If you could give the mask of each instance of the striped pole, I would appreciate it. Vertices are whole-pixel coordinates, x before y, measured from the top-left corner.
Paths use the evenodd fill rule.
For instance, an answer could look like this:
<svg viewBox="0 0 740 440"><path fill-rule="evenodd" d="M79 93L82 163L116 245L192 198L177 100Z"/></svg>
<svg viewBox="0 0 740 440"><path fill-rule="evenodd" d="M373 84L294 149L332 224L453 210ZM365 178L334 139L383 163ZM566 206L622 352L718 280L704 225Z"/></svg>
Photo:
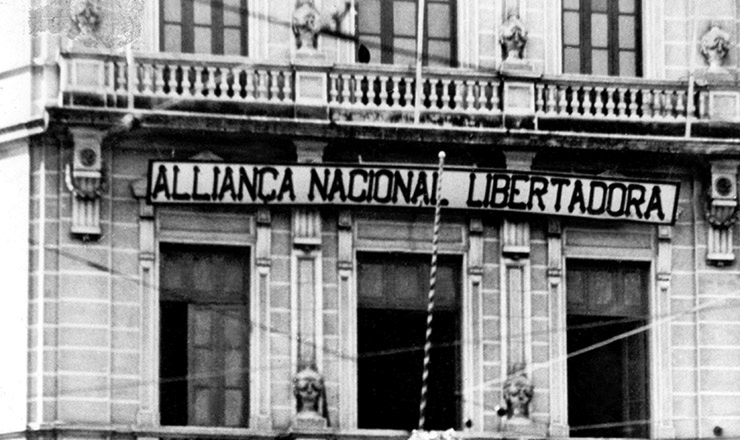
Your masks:
<svg viewBox="0 0 740 440"><path fill-rule="evenodd" d="M445 153L440 150L439 155L438 178L436 192L436 197L434 221L432 247L432 252L428 301L426 331L424 350L424 355L422 381L418 430L424 430L425 422L425 411L427 402L428 380L429 372L432 328L437 272L437 261L441 211L441 202L442 176L444 164Z"/></svg>

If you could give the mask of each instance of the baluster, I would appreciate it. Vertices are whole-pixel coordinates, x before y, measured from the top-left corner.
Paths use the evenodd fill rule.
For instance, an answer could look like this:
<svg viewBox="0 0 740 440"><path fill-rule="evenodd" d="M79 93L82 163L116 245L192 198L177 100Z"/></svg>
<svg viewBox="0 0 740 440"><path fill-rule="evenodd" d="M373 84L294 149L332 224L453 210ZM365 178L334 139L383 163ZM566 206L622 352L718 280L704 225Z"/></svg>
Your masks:
<svg viewBox="0 0 740 440"><path fill-rule="evenodd" d="M583 99L582 103L583 109L583 115L589 118L593 117L592 110L592 105L591 94L594 88L591 86L585 86L583 90Z"/></svg>
<svg viewBox="0 0 740 440"><path fill-rule="evenodd" d="M439 96L437 92L437 85L438 81L434 80L429 80L429 99L430 103L429 108L432 109L438 109L438 104Z"/></svg>
<svg viewBox="0 0 740 440"><path fill-rule="evenodd" d="M259 81L258 90L258 94L257 98L261 101L268 101L268 72L265 70L259 70L258 73Z"/></svg>
<svg viewBox="0 0 740 440"><path fill-rule="evenodd" d="M535 86L536 94L536 114L541 115L545 113L545 108L544 110L545 102L544 96L545 92L545 85L541 83L537 83Z"/></svg>
<svg viewBox="0 0 740 440"><path fill-rule="evenodd" d="M387 98L388 100L388 94L387 90L388 84L388 76L378 75L379 89L379 95L378 93L379 101L378 106L384 108L388 107Z"/></svg>
<svg viewBox="0 0 740 440"><path fill-rule="evenodd" d="M181 66L182 78L182 95L189 95L194 94L194 90L192 90L192 84L190 78L191 70L191 66Z"/></svg>
<svg viewBox="0 0 740 440"><path fill-rule="evenodd" d="M177 95L177 74L178 66L174 65L168 65L168 75L166 83L167 89L169 90L168 95Z"/></svg>
<svg viewBox="0 0 740 440"><path fill-rule="evenodd" d="M292 91L292 71L282 71L283 81L283 97L282 102L293 102Z"/></svg>
<svg viewBox="0 0 740 440"><path fill-rule="evenodd" d="M371 106L375 105L375 101L377 96L377 89L375 88L375 84L377 77L375 76L366 76L367 80L367 106Z"/></svg>
<svg viewBox="0 0 740 440"><path fill-rule="evenodd" d="M338 75L334 73L330 73L329 78L329 84L330 88L329 95L329 105L335 104L338 102L338 98L339 94L338 89L339 88L338 84L339 80Z"/></svg>
<svg viewBox="0 0 740 440"><path fill-rule="evenodd" d="M678 90L676 96L676 100L675 117L676 119L681 118L686 116L686 101L685 103L686 96L686 92L683 90Z"/></svg>
<svg viewBox="0 0 740 440"><path fill-rule="evenodd" d="M235 67L231 69L232 78L231 85L232 92L231 99L234 100L241 99L242 88L240 78L241 80L241 75L244 70L240 67Z"/></svg>
<svg viewBox="0 0 740 440"><path fill-rule="evenodd" d="M115 81L115 62L112 60L105 60L105 70L106 74L105 85L105 106L109 106L109 101L111 105L116 106Z"/></svg>
<svg viewBox="0 0 740 440"><path fill-rule="evenodd" d="M205 93L208 98L216 98L216 67L207 67L204 73L207 72L207 79L205 87Z"/></svg>
<svg viewBox="0 0 740 440"><path fill-rule="evenodd" d="M594 99L594 110L595 108L594 116L601 119L604 115L603 111L604 109L604 100L603 96L605 88L597 85L594 89L595 90Z"/></svg>
<svg viewBox="0 0 740 440"><path fill-rule="evenodd" d="M545 113L551 115L557 113L556 90L557 92L556 86L549 84L545 90L546 95L545 103L546 101Z"/></svg>
<svg viewBox="0 0 740 440"><path fill-rule="evenodd" d="M467 87L468 81L461 81L457 80L453 82L455 87L455 91L453 101L455 105L455 111L460 112L464 112L463 103L464 100L463 95L466 93L465 88Z"/></svg>
<svg viewBox="0 0 740 440"><path fill-rule="evenodd" d="M654 117L658 119L662 119L665 117L664 108L665 90L657 90L653 95L653 99Z"/></svg>
<svg viewBox="0 0 740 440"><path fill-rule="evenodd" d="M578 94L580 87L571 86L571 90L570 101L569 103L571 108L571 116L577 116L581 115L580 102L578 98Z"/></svg>
<svg viewBox="0 0 740 440"><path fill-rule="evenodd" d="M609 118L615 117L615 111L614 113L615 108L614 95L616 88L612 87L607 87L606 90L607 94L607 98L606 107L607 112L606 116Z"/></svg>
<svg viewBox="0 0 740 440"><path fill-rule="evenodd" d="M351 89L352 79L351 75L345 74L341 74L340 79L341 77L341 82L342 86L341 88L342 104L346 106L351 104L350 98L351 96Z"/></svg>
<svg viewBox="0 0 740 440"><path fill-rule="evenodd" d="M127 63L123 62L117 62L116 64L118 72L117 79L117 86L116 90L118 94L127 94L127 84L126 77L127 67Z"/></svg>
<svg viewBox="0 0 740 440"><path fill-rule="evenodd" d="M154 67L154 94L158 96L165 96L164 88L165 84L164 75L164 66L160 64L156 64Z"/></svg>
<svg viewBox="0 0 740 440"><path fill-rule="evenodd" d="M404 104L401 108L408 109L413 107L413 102L414 84L412 80L407 77L403 77L404 86L405 90L403 96Z"/></svg>
<svg viewBox="0 0 740 440"><path fill-rule="evenodd" d="M450 85L451 81L448 79L442 79L441 82L442 86L441 95L441 109L444 111L450 111L450 104L449 106L451 96Z"/></svg>
<svg viewBox="0 0 740 440"><path fill-rule="evenodd" d="M567 113L567 91L568 87L563 85L564 86L557 86L556 91L557 89L559 97L558 104L558 115L562 115Z"/></svg>
<svg viewBox="0 0 740 440"><path fill-rule="evenodd" d="M245 69L245 101L254 101L255 99L254 70L250 69Z"/></svg>
<svg viewBox="0 0 740 440"><path fill-rule="evenodd" d="M466 95L465 99L466 105L466 110L469 112L473 112L477 109L475 95L475 90L477 81L465 80Z"/></svg>
<svg viewBox="0 0 740 440"><path fill-rule="evenodd" d="M401 80L402 78L399 76L392 77L393 87L393 92L391 97L392 101L391 104L399 108L401 107L401 92L400 94Z"/></svg>
<svg viewBox="0 0 740 440"><path fill-rule="evenodd" d="M280 102L279 93L280 90L279 85L279 71L273 71L275 70L269 72L270 82L270 102Z"/></svg>
<svg viewBox="0 0 740 440"><path fill-rule="evenodd" d="M500 81L497 79L492 81L492 94L491 98L492 110L495 113L499 113L501 110L500 106L499 91Z"/></svg>
<svg viewBox="0 0 740 440"><path fill-rule="evenodd" d="M651 105L652 101L652 93L650 89L641 89L641 102L639 108L642 113L642 119L651 119L653 116Z"/></svg>
<svg viewBox="0 0 740 440"><path fill-rule="evenodd" d="M206 67L200 67L200 66L196 68L198 74L195 78L199 78L197 85L197 96L202 97L207 96L208 90L208 71Z"/></svg>
<svg viewBox="0 0 740 440"><path fill-rule="evenodd" d="M699 97L698 119L704 119L708 118L707 107L708 95L705 90L698 90Z"/></svg>
<svg viewBox="0 0 740 440"><path fill-rule="evenodd" d="M617 89L618 102L617 107L617 117L622 118L626 118L626 113L627 105L625 101L626 92L625 88L622 87Z"/></svg>
<svg viewBox="0 0 740 440"><path fill-rule="evenodd" d="M219 85L220 93L219 98L223 100L228 100L229 98L228 91L229 93L229 77L231 76L233 82L233 69L225 67L221 67L219 70Z"/></svg>
<svg viewBox="0 0 740 440"><path fill-rule="evenodd" d="M364 75L360 75L354 74L353 77L353 83L354 87L352 89L352 93L354 105L359 106L363 106L362 100L363 96L362 85L363 80L366 78Z"/></svg>
<svg viewBox="0 0 740 440"><path fill-rule="evenodd" d="M638 111L638 107L637 100L638 89L634 88L629 89L630 103L628 107L630 115L629 114L630 119L639 119Z"/></svg>
<svg viewBox="0 0 740 440"><path fill-rule="evenodd" d="M142 94L147 95L153 95L152 85L153 86L151 75L152 66L149 64L144 64L142 72L142 85L143 87Z"/></svg>

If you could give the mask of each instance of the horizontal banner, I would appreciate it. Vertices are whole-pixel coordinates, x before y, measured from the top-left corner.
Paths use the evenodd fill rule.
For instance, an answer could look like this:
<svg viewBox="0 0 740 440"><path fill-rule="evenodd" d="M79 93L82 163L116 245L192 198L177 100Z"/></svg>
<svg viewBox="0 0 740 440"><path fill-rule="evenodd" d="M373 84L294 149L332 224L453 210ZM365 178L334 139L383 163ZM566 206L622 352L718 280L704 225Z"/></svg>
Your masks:
<svg viewBox="0 0 740 440"><path fill-rule="evenodd" d="M148 202L155 204L197 203L202 204L327 205L410 207L432 207L436 204L437 171L433 168L412 168L365 166L273 165L235 164L208 162L182 162L152 161L149 166ZM635 221L658 224L672 224L675 220L679 186L677 182L646 181L494 170L449 168L444 171L440 204L450 209L505 211L551 215Z"/></svg>

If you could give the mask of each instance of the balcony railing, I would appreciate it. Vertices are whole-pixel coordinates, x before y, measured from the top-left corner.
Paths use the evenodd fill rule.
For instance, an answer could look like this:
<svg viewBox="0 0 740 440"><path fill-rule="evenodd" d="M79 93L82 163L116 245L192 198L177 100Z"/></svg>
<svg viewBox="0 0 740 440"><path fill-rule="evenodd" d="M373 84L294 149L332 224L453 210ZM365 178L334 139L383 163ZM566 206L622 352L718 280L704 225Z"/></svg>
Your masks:
<svg viewBox="0 0 740 440"><path fill-rule="evenodd" d="M193 426L167 426L157 427L122 425L81 425L58 423L36 427L23 431L7 433L0 433L0 440L67 440L76 439L101 440L265 440L407 440L410 435L407 431L358 429L348 430L326 429L304 430L259 430L244 428L205 427ZM499 440L505 437L501 433L495 432L479 433L458 431L455 436L461 440Z"/></svg>
<svg viewBox="0 0 740 440"><path fill-rule="evenodd" d="M408 67L379 65L315 65L264 63L238 57L180 54L136 54L133 65L128 64L125 57L91 53L64 53L61 58L61 85L58 105L64 107L130 108L140 110L168 110L265 116L279 118L309 117L354 124L378 123L403 124L412 122L416 90L414 71ZM710 105L711 87L695 87L690 97L687 81L663 81L587 76L546 76L506 74L473 70L428 68L424 70L420 113L422 123L448 126L501 127L506 126L577 131L587 131L594 127L606 126L608 130L629 131L631 127L668 127L667 132L683 133L680 126L690 116L693 122L713 122ZM309 113L296 110L313 109Z"/></svg>

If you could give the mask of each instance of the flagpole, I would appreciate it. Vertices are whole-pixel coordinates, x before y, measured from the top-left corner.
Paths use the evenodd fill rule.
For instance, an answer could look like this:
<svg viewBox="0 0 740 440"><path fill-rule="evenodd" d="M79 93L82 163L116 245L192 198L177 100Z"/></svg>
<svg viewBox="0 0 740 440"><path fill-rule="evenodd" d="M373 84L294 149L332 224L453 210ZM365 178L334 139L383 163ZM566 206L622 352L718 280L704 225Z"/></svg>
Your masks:
<svg viewBox="0 0 740 440"><path fill-rule="evenodd" d="M427 403L428 381L429 372L432 328L432 324L435 299L437 272L437 261L441 214L442 186L442 178L444 163L445 153L440 150L438 169L434 221L432 245L432 252L428 301L426 331L424 350L424 355L422 381L418 430L424 430L425 422L425 412Z"/></svg>
<svg viewBox="0 0 740 440"><path fill-rule="evenodd" d="M420 108L422 101L423 86L422 81L423 42L424 31L425 0L418 0L417 15L416 49L415 95L414 104L414 123L417 124L420 122Z"/></svg>

